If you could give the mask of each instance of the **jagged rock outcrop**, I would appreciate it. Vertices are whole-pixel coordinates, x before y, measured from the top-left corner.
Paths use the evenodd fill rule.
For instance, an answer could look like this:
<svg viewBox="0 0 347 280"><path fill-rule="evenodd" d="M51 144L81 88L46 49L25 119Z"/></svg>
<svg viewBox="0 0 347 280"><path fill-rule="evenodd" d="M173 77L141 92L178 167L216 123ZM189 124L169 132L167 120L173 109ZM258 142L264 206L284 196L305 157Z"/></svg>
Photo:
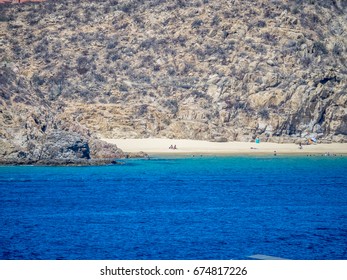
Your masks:
<svg viewBox="0 0 347 280"><path fill-rule="evenodd" d="M347 30L346 1L338 0L231 1L207 0L181 1L151 0L145 1L115 0L86 1L62 0L18 5L1 5L0 28L0 121L2 125L0 129L1 153L7 156L23 151L36 158L39 154L48 156L57 150L53 147L45 155L40 140L56 141L60 132L66 144L60 154L64 158L73 154L80 158L89 147L89 155L103 158L112 151L95 153L106 146L96 142L96 137L124 138L159 137L201 139L215 141L228 140L251 141L258 135L263 141L294 142L313 136L324 142L347 142L347 40L345 35ZM44 132L45 127L51 127L52 132ZM72 132L70 138L61 131Z"/></svg>
<svg viewBox="0 0 347 280"><path fill-rule="evenodd" d="M0 132L0 163L5 164L46 164L65 165L72 164L79 165L112 163L117 158L123 158L127 156L119 149L115 146L104 142L93 137L88 129L77 123L67 120L64 111L64 104L54 104L46 102L34 93L26 90L30 87L23 82L20 94L15 97L10 93L18 92L18 86L14 83L16 75L8 67L0 68L0 76L1 86L0 93L3 98L0 102L0 121L1 125ZM21 98L20 103L13 100L20 96Z"/></svg>

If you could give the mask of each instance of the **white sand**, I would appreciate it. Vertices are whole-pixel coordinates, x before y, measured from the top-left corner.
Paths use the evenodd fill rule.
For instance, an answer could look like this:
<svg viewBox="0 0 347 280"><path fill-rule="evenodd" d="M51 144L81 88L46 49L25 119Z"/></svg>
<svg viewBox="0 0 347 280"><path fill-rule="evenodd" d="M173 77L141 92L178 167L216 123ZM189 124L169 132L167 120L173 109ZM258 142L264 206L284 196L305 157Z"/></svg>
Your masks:
<svg viewBox="0 0 347 280"><path fill-rule="evenodd" d="M142 151L151 155L169 154L176 155L184 154L188 155L193 154L209 154L213 155L244 154L274 154L274 150L278 154L300 154L304 155L309 154L323 154L327 153L340 155L343 154L347 154L347 143L303 145L303 149L299 149L299 146L295 144L261 143L258 144L249 142L222 142L224 143L194 140L171 139L146 138L148 139L101 139L109 143L115 144L125 152L137 152ZM177 149L175 150L169 149L169 145L176 145Z"/></svg>

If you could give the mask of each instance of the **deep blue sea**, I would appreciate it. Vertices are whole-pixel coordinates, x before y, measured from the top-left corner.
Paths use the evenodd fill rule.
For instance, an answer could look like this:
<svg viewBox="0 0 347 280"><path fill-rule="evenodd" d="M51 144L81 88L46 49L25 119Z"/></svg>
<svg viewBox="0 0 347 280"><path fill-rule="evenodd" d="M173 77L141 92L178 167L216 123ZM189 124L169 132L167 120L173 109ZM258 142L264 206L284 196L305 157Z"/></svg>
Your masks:
<svg viewBox="0 0 347 280"><path fill-rule="evenodd" d="M124 161L123 165L96 167L0 167L0 259L125 259L129 260L156 259L246 259L255 253L291 259L342 259L347 260L347 157L278 157L214 157L133 159Z"/></svg>

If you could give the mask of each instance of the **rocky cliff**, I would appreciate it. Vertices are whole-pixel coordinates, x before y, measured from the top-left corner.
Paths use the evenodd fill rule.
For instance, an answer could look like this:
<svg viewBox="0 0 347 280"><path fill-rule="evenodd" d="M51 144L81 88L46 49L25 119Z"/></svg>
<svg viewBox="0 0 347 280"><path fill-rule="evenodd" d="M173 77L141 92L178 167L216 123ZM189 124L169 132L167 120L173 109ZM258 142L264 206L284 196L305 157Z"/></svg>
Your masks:
<svg viewBox="0 0 347 280"><path fill-rule="evenodd" d="M347 136L347 43L347 2L343 0L222 1L218 0L169 1L165 0L129 1L102 0L94 1L61 0L33 3L0 5L0 149L0 154L20 153L22 148L34 158L51 157L55 155L87 157L98 151L91 149L92 142L98 143L97 137L169 137L212 140L220 139L250 141L259 135L264 141L295 142L313 135L323 142L347 142ZM65 145L52 145L62 138Z"/></svg>
<svg viewBox="0 0 347 280"><path fill-rule="evenodd" d="M88 129L77 123L70 120L64 115L63 104L47 102L31 90L25 79L21 80L18 85L17 74L8 66L0 68L0 84L1 82L0 94L2 98L0 101L0 163L17 163L28 164L32 163L53 164L84 164L111 163L110 159L125 157L126 155L120 150L116 146L105 143L95 138ZM89 160L94 158L94 162Z"/></svg>

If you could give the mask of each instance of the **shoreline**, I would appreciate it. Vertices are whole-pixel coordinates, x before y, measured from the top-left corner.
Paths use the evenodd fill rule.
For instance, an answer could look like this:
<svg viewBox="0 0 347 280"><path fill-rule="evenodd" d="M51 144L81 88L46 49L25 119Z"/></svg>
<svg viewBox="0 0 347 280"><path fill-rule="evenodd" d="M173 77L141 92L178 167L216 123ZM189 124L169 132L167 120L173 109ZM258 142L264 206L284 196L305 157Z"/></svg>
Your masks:
<svg viewBox="0 0 347 280"><path fill-rule="evenodd" d="M117 139L102 138L99 139L111 144L116 144L118 148L122 149L125 157L117 158L70 159L44 159L40 160L20 159L4 159L0 158L0 166L96 166L122 164L122 160L132 158L169 157L198 157L202 156L215 157L242 156L250 157L255 156L278 156L282 155L289 156L300 156L304 157L309 156L347 156L347 143L318 144L302 145L302 149L299 149L299 145L292 143L284 143L284 144L265 142L256 143L252 142L215 142L199 140L177 139L150 138L136 139ZM177 149L168 149L172 145L176 145Z"/></svg>
<svg viewBox="0 0 347 280"><path fill-rule="evenodd" d="M100 139L112 144L116 144L118 148L122 149L126 153L139 152L143 152L151 156L169 156L202 155L220 156L237 155L243 155L247 156L256 155L300 155L304 156L309 155L347 155L347 143L318 144L306 145L302 145L302 149L299 149L299 145L292 143L284 143L284 144L264 142L257 143L251 142L214 142L199 140L177 139L150 138L136 139L118 139L102 138ZM168 149L172 145L176 145L177 149Z"/></svg>
<svg viewBox="0 0 347 280"><path fill-rule="evenodd" d="M112 158L108 159L59 159L49 159L36 161L32 160L26 160L4 159L0 159L0 166L43 166L41 167L48 166L63 166L61 167L68 166L74 166L78 167L83 166L95 166L112 165L121 164L119 161Z"/></svg>
<svg viewBox="0 0 347 280"><path fill-rule="evenodd" d="M112 158L95 158L85 159L81 158L63 159L59 158L51 159L43 159L39 160L7 158L7 159L0 158L0 166L58 166L75 166L79 167L84 166L95 166L116 165L123 164L122 160L126 159L135 158L148 158L148 155L144 153L124 153L124 157Z"/></svg>

